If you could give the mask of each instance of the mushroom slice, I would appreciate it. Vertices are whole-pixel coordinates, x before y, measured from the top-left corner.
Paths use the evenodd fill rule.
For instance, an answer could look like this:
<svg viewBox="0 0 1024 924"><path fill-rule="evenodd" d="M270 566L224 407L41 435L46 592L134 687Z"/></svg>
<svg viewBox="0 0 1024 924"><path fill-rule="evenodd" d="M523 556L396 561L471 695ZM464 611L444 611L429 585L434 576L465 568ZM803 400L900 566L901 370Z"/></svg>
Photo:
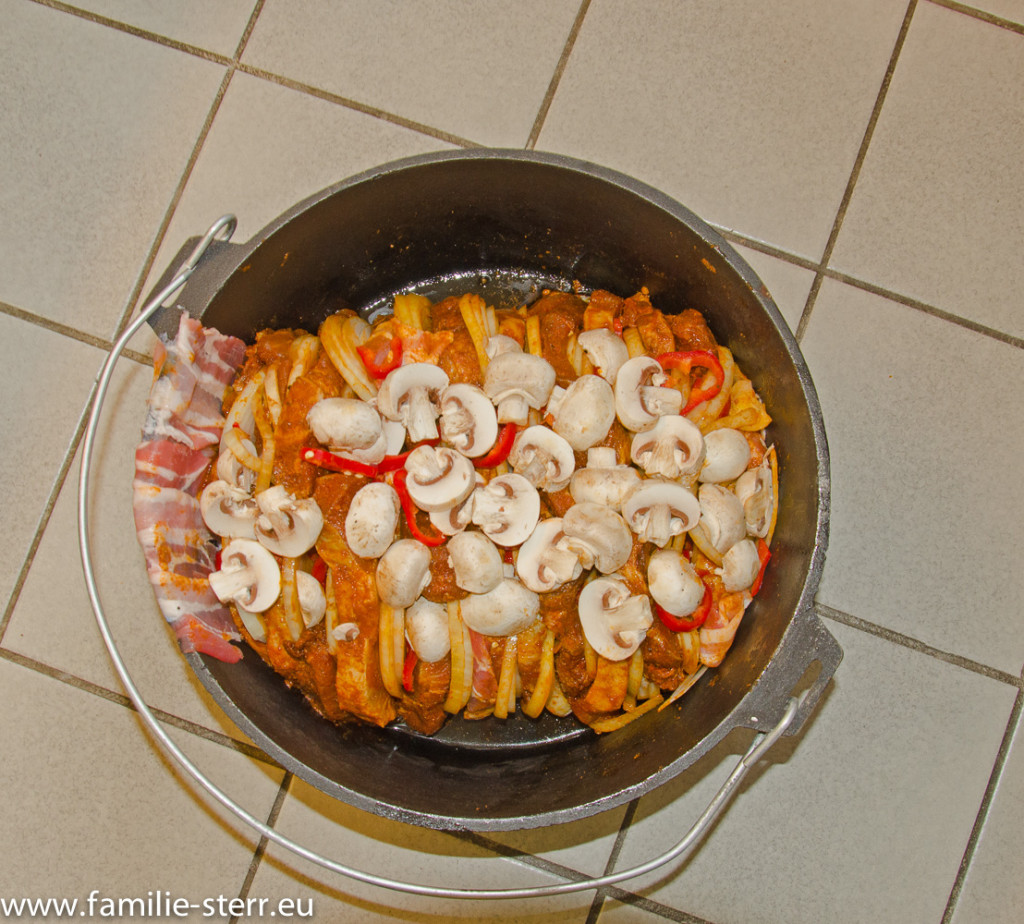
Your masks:
<svg viewBox="0 0 1024 924"><path fill-rule="evenodd" d="M311 628L323 620L326 610L326 596L323 588L318 580L310 573L303 571L296 571L297 596L304 624L307 628Z"/></svg>
<svg viewBox="0 0 1024 924"><path fill-rule="evenodd" d="M524 351L518 342L512 337L502 334L496 334L489 336L485 344L485 352L489 360L503 353L514 352L520 353Z"/></svg>
<svg viewBox="0 0 1024 924"><path fill-rule="evenodd" d="M564 390L555 389L547 406L548 413L552 415L552 426L555 432L565 438L574 450L581 451L588 449L605 439L616 416L614 394L611 386L602 376L585 374L578 377Z"/></svg>
<svg viewBox="0 0 1024 924"><path fill-rule="evenodd" d="M592 447L588 452L586 467L575 471L570 479L569 490L576 503L591 502L607 506L618 512L626 495L640 483L640 476L632 466L618 463L618 457L615 449L610 447Z"/></svg>
<svg viewBox="0 0 1024 924"><path fill-rule="evenodd" d="M606 574L621 568L628 560L632 550L633 538L626 521L610 507L593 503L586 502L575 504L568 509L562 519L562 526L565 536L559 543L562 548L576 553L584 569L596 568Z"/></svg>
<svg viewBox="0 0 1024 924"><path fill-rule="evenodd" d="M684 486L676 482L651 478L640 483L623 502L622 514L632 531L644 542L651 542L660 547L664 547L672 537L686 533L700 521L701 508L696 496Z"/></svg>
<svg viewBox="0 0 1024 924"><path fill-rule="evenodd" d="M423 597L419 597L404 611L405 633L412 648L420 660L431 663L439 661L448 656L451 649L447 608L445 604L433 602Z"/></svg>
<svg viewBox="0 0 1024 924"><path fill-rule="evenodd" d="M620 368L629 358L629 350L622 338L606 328L598 328L585 331L577 335L577 341L582 348L601 377L613 385Z"/></svg>
<svg viewBox="0 0 1024 924"><path fill-rule="evenodd" d="M435 447L428 445L421 445L411 451L405 462L405 468L408 475L406 482L409 494L416 506L427 512L448 510L459 505L469 497L476 485L476 471L471 461L459 452L448 447Z"/></svg>
<svg viewBox="0 0 1024 924"><path fill-rule="evenodd" d="M414 539L399 539L391 545L379 559L376 570L376 579L378 594L382 602L396 609L403 609L411 605L420 595L430 581L430 548Z"/></svg>
<svg viewBox="0 0 1024 924"><path fill-rule="evenodd" d="M355 555L365 558L379 558L392 544L400 515L400 500L394 488L386 482L371 482L360 488L353 497L344 524L345 541Z"/></svg>
<svg viewBox="0 0 1024 924"><path fill-rule="evenodd" d="M766 457L758 467L745 472L737 479L734 489L737 496L743 504L744 515L748 533L757 538L767 538L773 514L773 489L771 468Z"/></svg>
<svg viewBox="0 0 1024 924"><path fill-rule="evenodd" d="M677 388L662 386L667 378L657 360L647 355L641 355L628 360L619 370L614 387L616 413L623 426L634 432L641 432L652 428L661 416L679 413L682 407L682 395Z"/></svg>
<svg viewBox="0 0 1024 924"><path fill-rule="evenodd" d="M265 612L276 600L280 592L281 581L280 568L272 553L252 539L237 538L230 541L222 550L220 569L209 574L210 587L223 603L233 603L251 613Z"/></svg>
<svg viewBox="0 0 1024 924"><path fill-rule="evenodd" d="M488 364L484 379L484 391L497 407L497 419L499 423L510 422L522 426L527 423L529 408L538 409L545 405L555 384L556 374L552 365L542 357L516 350L509 350L495 355Z"/></svg>
<svg viewBox="0 0 1024 924"><path fill-rule="evenodd" d="M698 496L701 512L700 520L696 528L700 530L715 551L720 555L724 555L731 546L745 537L746 529L743 506L738 497L732 492L718 484L702 484L699 489Z"/></svg>
<svg viewBox="0 0 1024 924"><path fill-rule="evenodd" d="M259 513L255 500L242 488L236 487L223 480L218 480L209 483L200 495L199 502L200 511L204 521L211 532L224 538L255 538L255 525Z"/></svg>
<svg viewBox="0 0 1024 924"><path fill-rule="evenodd" d="M295 499L283 485L274 485L254 497L261 513L255 524L256 539L274 554L287 558L297 558L312 548L323 526L323 515L314 498Z"/></svg>
<svg viewBox="0 0 1024 924"><path fill-rule="evenodd" d="M400 421L406 428L408 439L412 444L438 438L437 422L439 411L438 402L440 393L449 385L448 375L440 367L427 363L409 363L393 370L384 378L377 395L377 407L380 413L389 420Z"/></svg>
<svg viewBox="0 0 1024 924"><path fill-rule="evenodd" d="M515 473L508 473L491 479L486 485L477 488L473 493L472 522L499 546L508 547L519 545L530 535L538 521L540 510L540 499L536 488L524 477Z"/></svg>
<svg viewBox="0 0 1024 924"><path fill-rule="evenodd" d="M750 538L744 538L733 544L724 554L722 558L722 568L716 571L722 578L724 589L729 592L737 592L749 589L759 573L761 565L756 545Z"/></svg>
<svg viewBox="0 0 1024 924"><path fill-rule="evenodd" d="M448 536L455 536L464 530L471 522L474 495L472 492L463 502L447 510L429 512L429 520L438 531Z"/></svg>
<svg viewBox="0 0 1024 924"><path fill-rule="evenodd" d="M534 425L517 434L508 458L515 472L523 476L536 488L550 493L560 490L568 485L575 467L575 456L572 447L566 439L544 425Z"/></svg>
<svg viewBox="0 0 1024 924"><path fill-rule="evenodd" d="M669 613L676 616L687 616L694 612L701 603L705 592L705 586L692 565L679 551L672 549L659 549L650 556L647 569L648 590L655 602Z"/></svg>
<svg viewBox="0 0 1024 924"><path fill-rule="evenodd" d="M486 593L498 585L504 576L503 558L495 543L482 532L474 531L464 531L452 537L447 546L449 561L454 572L456 585L463 590L472 593Z"/></svg>
<svg viewBox="0 0 1024 924"><path fill-rule="evenodd" d="M322 399L314 404L307 414L306 420L318 441L333 450L365 450L374 446L382 437L382 423L380 415L374 407L361 399L336 397Z"/></svg>
<svg viewBox="0 0 1024 924"><path fill-rule="evenodd" d="M487 593L471 595L459 603L463 621L467 627L483 635L495 637L513 635L529 627L538 618L540 603L538 595L513 578L503 578L499 584Z"/></svg>
<svg viewBox="0 0 1024 924"><path fill-rule="evenodd" d="M621 661L629 657L638 649L653 621L650 599L645 595L632 595L624 580L617 574L597 578L585 585L580 594L578 603L580 620L585 637L598 654L612 661Z"/></svg>
<svg viewBox="0 0 1024 924"><path fill-rule="evenodd" d="M742 432L728 427L709 432L704 438L705 450L705 458L698 477L701 482L722 483L735 481L747 469L751 456L750 445Z"/></svg>
<svg viewBox="0 0 1024 924"><path fill-rule="evenodd" d="M252 492L256 479L256 471L242 464L231 450L225 450L219 454L216 465L216 471L217 479L221 480L248 493ZM242 446L252 457L259 458L259 454L251 440L244 438L240 441Z"/></svg>
<svg viewBox="0 0 1024 924"><path fill-rule="evenodd" d="M698 427L686 417L675 414L660 417L651 429L635 434L631 444L631 459L649 475L675 479L688 476L698 471L704 460L705 446L704 439Z"/></svg>
<svg viewBox="0 0 1024 924"><path fill-rule="evenodd" d="M565 538L561 517L552 517L539 522L528 539L521 546L515 562L515 572L526 587L538 593L551 591L576 578L582 573L582 566L578 554L558 544Z"/></svg>
<svg viewBox="0 0 1024 924"><path fill-rule="evenodd" d="M457 383L448 386L440 396L440 434L445 441L469 458L476 458L488 452L497 439L498 427L495 407L482 388L467 383Z"/></svg>

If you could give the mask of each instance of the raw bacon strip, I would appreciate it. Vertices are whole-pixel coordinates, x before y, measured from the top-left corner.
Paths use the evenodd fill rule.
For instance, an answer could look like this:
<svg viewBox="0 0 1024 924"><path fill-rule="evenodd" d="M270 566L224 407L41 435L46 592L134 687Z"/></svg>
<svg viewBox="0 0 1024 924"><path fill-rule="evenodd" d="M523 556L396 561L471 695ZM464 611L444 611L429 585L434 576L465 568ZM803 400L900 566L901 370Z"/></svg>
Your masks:
<svg viewBox="0 0 1024 924"><path fill-rule="evenodd" d="M465 717L471 719L484 718L493 712L498 685L491 657L490 638L470 629L469 632L472 646L473 658L472 692L464 711Z"/></svg>
<svg viewBox="0 0 1024 924"><path fill-rule="evenodd" d="M244 357L244 342L207 329L183 313L175 340L159 344L154 352L154 378L142 431L142 443L137 447L133 502L137 534L147 562L147 572L162 614L173 627L183 652L199 651L230 663L240 660L242 651L230 642L240 639L230 614L209 587L208 576L215 567L217 544L202 520L197 498L200 482L214 454L225 421L221 409L224 392Z"/></svg>

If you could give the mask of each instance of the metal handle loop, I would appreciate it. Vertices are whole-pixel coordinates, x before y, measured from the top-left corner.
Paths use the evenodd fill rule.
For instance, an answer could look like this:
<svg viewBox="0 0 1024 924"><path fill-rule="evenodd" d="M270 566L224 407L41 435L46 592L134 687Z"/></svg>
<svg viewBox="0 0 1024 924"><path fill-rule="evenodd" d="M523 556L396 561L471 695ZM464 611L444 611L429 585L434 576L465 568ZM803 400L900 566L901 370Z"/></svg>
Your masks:
<svg viewBox="0 0 1024 924"><path fill-rule="evenodd" d="M87 510L92 458L98 423L114 366L130 339L164 302L182 288L214 240L229 240L237 224L233 215L224 216L210 228L175 278L149 301L113 345L98 378L84 435L78 498L78 527L81 557L86 586L98 628L118 676L141 719L163 749L213 799L262 836L310 862L354 880L394 891L425 896L458 899L511 899L553 896L610 886L650 872L691 852L735 793L746 774L786 730L798 712L800 699L792 698L776 727L758 735L696 822L679 842L662 854L639 865L615 873L547 886L486 890L446 888L406 882L364 872L324 856L290 839L248 812L208 778L172 740L143 699L126 666L114 640L102 606L93 569Z"/></svg>

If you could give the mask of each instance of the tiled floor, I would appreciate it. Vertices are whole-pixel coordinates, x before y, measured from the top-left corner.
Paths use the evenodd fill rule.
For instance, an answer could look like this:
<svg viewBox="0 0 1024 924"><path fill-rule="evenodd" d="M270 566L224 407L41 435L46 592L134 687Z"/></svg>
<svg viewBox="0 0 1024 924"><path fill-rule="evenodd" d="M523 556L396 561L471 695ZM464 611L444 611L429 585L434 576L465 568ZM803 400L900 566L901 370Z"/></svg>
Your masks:
<svg viewBox="0 0 1024 924"><path fill-rule="evenodd" d="M696 922L1018 922L1024 898L1024 763L1022 756L1024 473L1024 312L1019 277L1024 236L1024 2L931 0L527 0L515 3L391 0L85 0L77 4L0 0L0 380L5 389L0 464L5 500L0 566L0 899L100 895L313 899L316 920ZM833 459L833 532L817 609L846 656L816 715L796 739L778 744L688 863L610 890L551 900L471 904L400 895L337 877L280 851L207 802L160 753L128 706L98 636L78 564L76 505L79 448L91 387L108 349L179 244L231 210L243 241L292 203L358 170L408 154L476 145L536 148L595 160L663 188L719 228L764 279L801 343L822 399ZM731 736L683 776L624 808L556 828L466 838L407 827L333 802L268 764L192 680L152 604L130 523L131 456L149 378L145 338L118 368L100 436L92 520L99 582L119 645L143 692L187 754L258 817L346 862L434 884L498 888L623 868L670 845L723 780L745 743Z"/></svg>

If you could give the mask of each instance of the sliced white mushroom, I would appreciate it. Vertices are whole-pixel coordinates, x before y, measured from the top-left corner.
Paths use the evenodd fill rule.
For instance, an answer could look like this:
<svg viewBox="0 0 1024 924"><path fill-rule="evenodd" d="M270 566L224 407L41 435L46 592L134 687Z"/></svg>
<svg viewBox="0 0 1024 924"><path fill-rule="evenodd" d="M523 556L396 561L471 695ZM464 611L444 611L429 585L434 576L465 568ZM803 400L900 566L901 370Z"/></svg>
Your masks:
<svg viewBox="0 0 1024 924"><path fill-rule="evenodd" d="M209 575L210 587L222 603L232 602L253 614L265 612L279 596L281 583L280 569L276 560L269 551L254 540L237 538L230 541L222 550L220 568Z"/></svg>
<svg viewBox="0 0 1024 924"><path fill-rule="evenodd" d="M429 512L429 520L438 531L448 536L454 536L466 529L472 521L473 499L475 494L471 493L463 502L447 510Z"/></svg>
<svg viewBox="0 0 1024 924"><path fill-rule="evenodd" d="M626 495L640 483L640 477L635 468L629 465L618 463L618 457L615 449L610 447L594 447L588 450L587 465L573 472L568 489L576 503L591 502L610 507L614 510L619 511Z"/></svg>
<svg viewBox="0 0 1024 924"><path fill-rule="evenodd" d="M545 405L555 384L556 376L555 370L548 361L539 356L517 350L510 350L495 355L488 364L484 379L484 390L497 408L497 418L499 423L511 422L521 426L527 423L529 408L538 409Z"/></svg>
<svg viewBox="0 0 1024 924"><path fill-rule="evenodd" d="M382 429L385 441L385 449L386 455L397 455L401 453L406 439L406 431L404 425L399 421L393 421L386 418L382 420Z"/></svg>
<svg viewBox="0 0 1024 924"><path fill-rule="evenodd" d="M513 635L529 627L539 615L540 603L538 595L513 578L504 578L495 588L485 594L472 594L460 602L461 616L466 626L480 634L497 637Z"/></svg>
<svg viewBox="0 0 1024 924"><path fill-rule="evenodd" d="M471 593L486 593L498 585L504 576L503 557L496 544L481 531L465 531L451 537L447 545L449 560L455 576L455 583L461 589Z"/></svg>
<svg viewBox="0 0 1024 924"><path fill-rule="evenodd" d="M519 545L530 535L539 519L540 499L536 488L524 477L513 472L493 477L486 485L476 488L473 494L472 522L499 546L508 547Z"/></svg>
<svg viewBox="0 0 1024 924"><path fill-rule="evenodd" d="M406 483L410 497L419 509L429 512L447 510L459 505L470 496L477 484L475 467L468 458L450 447L422 445L411 451L405 462L407 476Z"/></svg>
<svg viewBox="0 0 1024 924"><path fill-rule="evenodd" d="M675 479L690 476L699 470L704 460L704 439L698 427L686 417L676 414L660 416L651 429L635 434L631 444L631 459L649 475Z"/></svg>
<svg viewBox="0 0 1024 924"><path fill-rule="evenodd" d="M622 338L606 328L599 328L582 332L577 335L577 341L586 353L598 374L613 385L619 370L629 358L629 350Z"/></svg>
<svg viewBox="0 0 1024 924"><path fill-rule="evenodd" d="M256 539L273 553L288 558L297 558L312 548L323 526L323 515L315 500L311 498L296 499L283 485L274 485L254 497L261 513L255 524Z"/></svg>
<svg viewBox="0 0 1024 924"><path fill-rule="evenodd" d="M774 501L771 469L767 457L760 465L743 473L736 481L734 488L736 494L743 504L744 515L748 533L757 538L767 537L773 515L773 507Z"/></svg>
<svg viewBox="0 0 1024 924"><path fill-rule="evenodd" d="M397 609L403 609L411 605L430 582L430 548L414 539L399 539L391 545L379 559L376 570L376 579L378 594L382 602Z"/></svg>
<svg viewBox="0 0 1024 924"><path fill-rule="evenodd" d="M672 549L659 549L649 557L647 572L648 589L655 602L669 613L676 616L687 616L694 612L701 603L705 592L705 586L692 565L679 551Z"/></svg>
<svg viewBox="0 0 1024 924"><path fill-rule="evenodd" d="M599 375L585 374L575 379L568 388L561 392L556 401L554 391L547 405L547 411L552 417L552 426L555 432L565 438L574 450L581 451L588 449L605 439L616 417L613 387Z"/></svg>
<svg viewBox="0 0 1024 924"><path fill-rule="evenodd" d="M741 431L730 428L721 428L710 432L704 437L705 449L705 458L698 477L701 482L722 483L735 481L747 469L751 456L750 445Z"/></svg>
<svg viewBox="0 0 1024 924"><path fill-rule="evenodd" d="M296 575L297 594L303 621L306 627L310 628L318 624L324 617L326 610L326 596L323 588L318 580L310 573L299 570Z"/></svg>
<svg viewBox="0 0 1024 924"><path fill-rule="evenodd" d="M216 465L216 471L217 479L225 482L248 493L252 492L256 478L256 472L241 463L231 450L225 450L219 454ZM259 454L251 440L243 438L241 442L244 449L254 457L258 458Z"/></svg>
<svg viewBox="0 0 1024 924"><path fill-rule="evenodd" d="M209 483L200 495L199 501L200 511L204 521L212 533L225 538L237 537L255 539L255 526L259 511L254 498L244 490L219 479Z"/></svg>
<svg viewBox="0 0 1024 924"><path fill-rule="evenodd" d="M586 639L598 654L612 661L620 661L629 657L638 649L653 621L650 599L645 595L632 595L624 580L616 574L597 578L585 585L580 593L578 605L581 625Z"/></svg>
<svg viewBox="0 0 1024 924"><path fill-rule="evenodd" d="M619 370L614 387L616 413L623 426L634 432L641 432L652 428L661 416L679 413L682 407L682 393L676 388L662 386L667 378L657 360L647 355L641 355L628 360Z"/></svg>
<svg viewBox="0 0 1024 924"><path fill-rule="evenodd" d="M486 355L490 360L501 354L511 352L519 353L523 352L522 348L518 342L513 338L507 335L500 334L490 335L485 343L484 347Z"/></svg>
<svg viewBox="0 0 1024 924"><path fill-rule="evenodd" d="M405 426L408 439L412 444L438 438L437 419L440 412L438 404L440 394L449 384L448 376L440 367L426 363L409 363L392 370L382 382L377 395L377 407L381 415L390 420L399 421Z"/></svg>
<svg viewBox="0 0 1024 924"><path fill-rule="evenodd" d="M749 537L735 542L722 556L722 567L717 572L722 578L724 589L729 592L737 592L749 589L759 573L761 565L756 545Z"/></svg>
<svg viewBox="0 0 1024 924"><path fill-rule="evenodd" d="M476 458L483 455L491 449L498 435L498 425L495 407L484 391L475 385L464 383L457 383L448 386L441 395L440 402L441 417L440 424L441 438L468 458Z"/></svg>
<svg viewBox="0 0 1024 924"><path fill-rule="evenodd" d="M697 527L716 552L723 556L731 546L746 536L746 527L743 506L735 494L719 484L701 484L698 494L701 514Z"/></svg>
<svg viewBox="0 0 1024 924"><path fill-rule="evenodd" d="M577 554L584 569L595 568L605 574L616 571L627 562L632 551L633 537L624 518L608 506L586 502L573 504L562 517L562 527L565 537L560 542L561 547Z"/></svg>
<svg viewBox="0 0 1024 924"><path fill-rule="evenodd" d="M507 460L516 472L524 477L536 488L550 493L560 490L568 485L575 467L575 457L572 447L565 438L544 425L533 425L517 434Z"/></svg>
<svg viewBox="0 0 1024 924"><path fill-rule="evenodd" d="M623 501L622 514L632 531L644 542L651 542L663 548L673 536L684 534L698 524L701 514L701 508L696 496L683 485L672 481L657 479L649 479L640 483Z"/></svg>
<svg viewBox="0 0 1024 924"><path fill-rule="evenodd" d="M379 558L393 543L400 513L400 500L394 488L386 482L370 482L359 489L353 497L345 520L344 529L346 543L355 555L365 558Z"/></svg>
<svg viewBox="0 0 1024 924"><path fill-rule="evenodd" d="M519 549L515 564L516 574L528 588L538 593L551 591L576 578L582 573L582 565L578 554L560 543L566 539L561 518L553 517L539 522L530 536Z"/></svg>
<svg viewBox="0 0 1024 924"><path fill-rule="evenodd" d="M382 423L380 415L372 405L360 399L336 397L322 399L314 404L307 414L306 420L318 441L333 450L365 450L375 445L382 436Z"/></svg>
<svg viewBox="0 0 1024 924"><path fill-rule="evenodd" d="M405 610L405 633L412 648L420 660L430 663L439 661L447 656L451 649L447 605L430 601L423 597L420 597Z"/></svg>
<svg viewBox="0 0 1024 924"><path fill-rule="evenodd" d="M363 449L343 449L339 448L334 450L335 454L343 458L350 459L368 465L374 465L382 461L388 453L388 442L384 430L371 446Z"/></svg>

